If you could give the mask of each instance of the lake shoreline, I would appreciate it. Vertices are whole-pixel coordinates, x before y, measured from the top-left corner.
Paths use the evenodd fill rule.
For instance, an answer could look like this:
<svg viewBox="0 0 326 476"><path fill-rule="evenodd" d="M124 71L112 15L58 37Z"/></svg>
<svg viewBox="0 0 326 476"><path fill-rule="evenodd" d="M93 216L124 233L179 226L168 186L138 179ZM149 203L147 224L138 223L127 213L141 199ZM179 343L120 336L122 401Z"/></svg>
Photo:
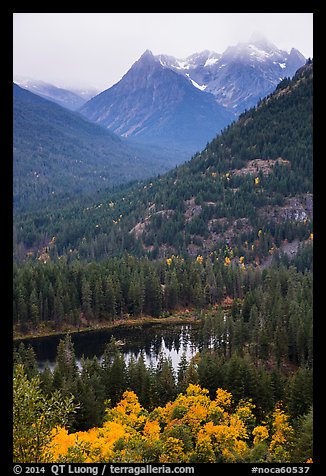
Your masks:
<svg viewBox="0 0 326 476"><path fill-rule="evenodd" d="M132 319L131 318L119 319L109 322L104 323L102 322L94 322L93 325L76 327L70 326L64 329L57 330L43 329L25 335L21 334L14 335L13 340L15 342L21 342L41 339L47 337L64 336L67 334L83 334L120 328L130 328L134 327L140 329L144 326L156 325L187 324L192 324L200 322L199 321L195 311L183 311L171 316L165 317L159 317L143 316L138 318Z"/></svg>

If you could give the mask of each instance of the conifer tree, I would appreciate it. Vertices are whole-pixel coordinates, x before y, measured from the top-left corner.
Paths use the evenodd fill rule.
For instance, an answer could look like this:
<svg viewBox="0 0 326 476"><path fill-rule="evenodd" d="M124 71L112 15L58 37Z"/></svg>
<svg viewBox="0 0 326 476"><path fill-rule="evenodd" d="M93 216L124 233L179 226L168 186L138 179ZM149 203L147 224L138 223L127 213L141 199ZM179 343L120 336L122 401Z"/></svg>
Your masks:
<svg viewBox="0 0 326 476"><path fill-rule="evenodd" d="M104 304L105 314L109 319L113 319L116 315L116 304L117 306L115 292L114 288L114 284L111 276L109 276L105 283L104 290Z"/></svg>
<svg viewBox="0 0 326 476"><path fill-rule="evenodd" d="M63 394L65 396L72 394L77 396L76 383L77 385L78 370L77 366L75 353L74 346L71 339L71 335L67 334L64 339L60 340L57 350L56 363L54 370L53 377L53 385L55 389L59 389Z"/></svg>
<svg viewBox="0 0 326 476"><path fill-rule="evenodd" d="M15 348L14 351L13 360L15 364L22 364L24 367L24 371L28 379L38 376L38 365L35 352L32 346L30 345L26 348L23 342L21 342L17 350Z"/></svg>
<svg viewBox="0 0 326 476"><path fill-rule="evenodd" d="M80 407L74 423L80 430L86 430L90 428L98 426L102 423L104 414L104 403L105 397L104 386L101 380L101 368L96 356L91 360L88 358L82 358L81 363L81 372L77 380L77 390L78 400Z"/></svg>
<svg viewBox="0 0 326 476"><path fill-rule="evenodd" d="M82 281L82 288L81 293L82 291L82 310L84 315L87 320L91 319L93 315L92 310L92 294L91 290L90 285L86 278L84 277Z"/></svg>
<svg viewBox="0 0 326 476"><path fill-rule="evenodd" d="M113 406L118 402L126 388L127 379L126 372L126 366L125 361L123 356L119 351L114 355L112 363L109 368L106 372L105 388L106 398L110 399Z"/></svg>
<svg viewBox="0 0 326 476"><path fill-rule="evenodd" d="M176 394L176 385L174 372L171 360L170 358L167 359L161 354L158 361L156 370L155 375L156 379L156 383L155 388L157 396L157 401L164 404L171 400L175 398Z"/></svg>
<svg viewBox="0 0 326 476"><path fill-rule="evenodd" d="M188 367L188 359L185 351L184 351L181 357L180 361L178 365L177 376L177 387L178 393L182 393L187 389L188 385L186 381L186 374Z"/></svg>
<svg viewBox="0 0 326 476"><path fill-rule="evenodd" d="M296 462L304 463L312 459L313 455L313 443L314 439L313 428L313 408L311 407L308 412L299 419L298 426L297 434L295 444L293 449L292 460Z"/></svg>
<svg viewBox="0 0 326 476"><path fill-rule="evenodd" d="M40 386L42 391L45 395L49 395L52 393L53 389L53 374L48 364L46 364L43 370L40 374Z"/></svg>

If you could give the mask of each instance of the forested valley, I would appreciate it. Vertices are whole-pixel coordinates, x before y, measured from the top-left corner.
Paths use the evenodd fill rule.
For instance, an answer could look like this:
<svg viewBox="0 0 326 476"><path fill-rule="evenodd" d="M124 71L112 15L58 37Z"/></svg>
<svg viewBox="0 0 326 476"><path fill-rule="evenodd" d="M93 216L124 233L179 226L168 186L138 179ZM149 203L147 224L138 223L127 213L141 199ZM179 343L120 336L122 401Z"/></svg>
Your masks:
<svg viewBox="0 0 326 476"><path fill-rule="evenodd" d="M42 207L14 212L13 312L14 337L23 341L14 347L14 460L18 462L220 463L225 462L312 462L313 362L313 252L312 175L312 64L311 60L291 79L282 80L275 92L248 111L189 161L162 176L63 202L44 202ZM176 371L169 359L161 355L155 367L146 365L144 355L126 362L115 339L108 340L102 359L85 357L78 367L72 337L77 332L149 319L167 318L190 316L202 337L203 348L189 360L184 355ZM24 338L52 334L67 334L58 344L55 368L40 370L33 347L24 345Z"/></svg>

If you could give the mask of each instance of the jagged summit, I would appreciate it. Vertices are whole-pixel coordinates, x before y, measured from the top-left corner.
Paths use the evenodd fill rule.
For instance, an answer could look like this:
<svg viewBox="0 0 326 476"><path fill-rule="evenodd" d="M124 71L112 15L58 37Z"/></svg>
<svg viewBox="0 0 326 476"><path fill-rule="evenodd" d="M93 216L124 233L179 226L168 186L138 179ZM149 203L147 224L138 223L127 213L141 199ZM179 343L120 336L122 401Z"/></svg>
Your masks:
<svg viewBox="0 0 326 476"><path fill-rule="evenodd" d="M259 99L269 94L284 77L292 77L298 68L305 64L305 58L297 49L293 48L290 53L280 49L269 40L265 35L258 31L254 31L248 41L229 46L222 54L207 50L194 54L183 60L177 59L170 56L159 55L160 62L165 66L184 76L196 87L202 91L212 93L215 97L217 102L238 114L255 105Z"/></svg>
<svg viewBox="0 0 326 476"><path fill-rule="evenodd" d="M151 50L147 49L146 49L144 53L140 56L139 61L141 60L148 59L154 59L154 56Z"/></svg>
<svg viewBox="0 0 326 476"><path fill-rule="evenodd" d="M131 72L137 72L138 75L138 71L141 70L143 75L147 75L149 71L158 70L156 69L162 66L157 56L154 56L154 55L151 50L147 49L146 49L140 57L133 63L131 67L124 76L124 77L129 76Z"/></svg>

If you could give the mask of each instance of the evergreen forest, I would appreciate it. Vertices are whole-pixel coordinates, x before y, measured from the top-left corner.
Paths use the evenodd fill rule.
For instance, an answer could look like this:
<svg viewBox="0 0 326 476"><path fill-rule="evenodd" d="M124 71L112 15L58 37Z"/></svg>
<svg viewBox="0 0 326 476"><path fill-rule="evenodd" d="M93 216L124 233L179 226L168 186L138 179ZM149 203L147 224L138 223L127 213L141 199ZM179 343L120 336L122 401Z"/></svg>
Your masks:
<svg viewBox="0 0 326 476"><path fill-rule="evenodd" d="M25 189L14 211L13 315L14 337L14 428L13 451L15 462L86 463L313 463L313 264L312 95L313 63L309 61L293 77L284 79L274 92L242 115L189 161L164 174L107 189L42 200L42 205L24 205ZM143 354L126 362L114 337L107 342L102 359L83 357L78 366L72 337L75 332L139 322L139 327L147 319L172 321L177 315L180 320L187 316L198 328L204 346L190 359L183 355L177 369L173 368L171 360L162 354L156 366L147 365ZM40 370L34 348L24 344L24 338L62 333L54 367Z"/></svg>

